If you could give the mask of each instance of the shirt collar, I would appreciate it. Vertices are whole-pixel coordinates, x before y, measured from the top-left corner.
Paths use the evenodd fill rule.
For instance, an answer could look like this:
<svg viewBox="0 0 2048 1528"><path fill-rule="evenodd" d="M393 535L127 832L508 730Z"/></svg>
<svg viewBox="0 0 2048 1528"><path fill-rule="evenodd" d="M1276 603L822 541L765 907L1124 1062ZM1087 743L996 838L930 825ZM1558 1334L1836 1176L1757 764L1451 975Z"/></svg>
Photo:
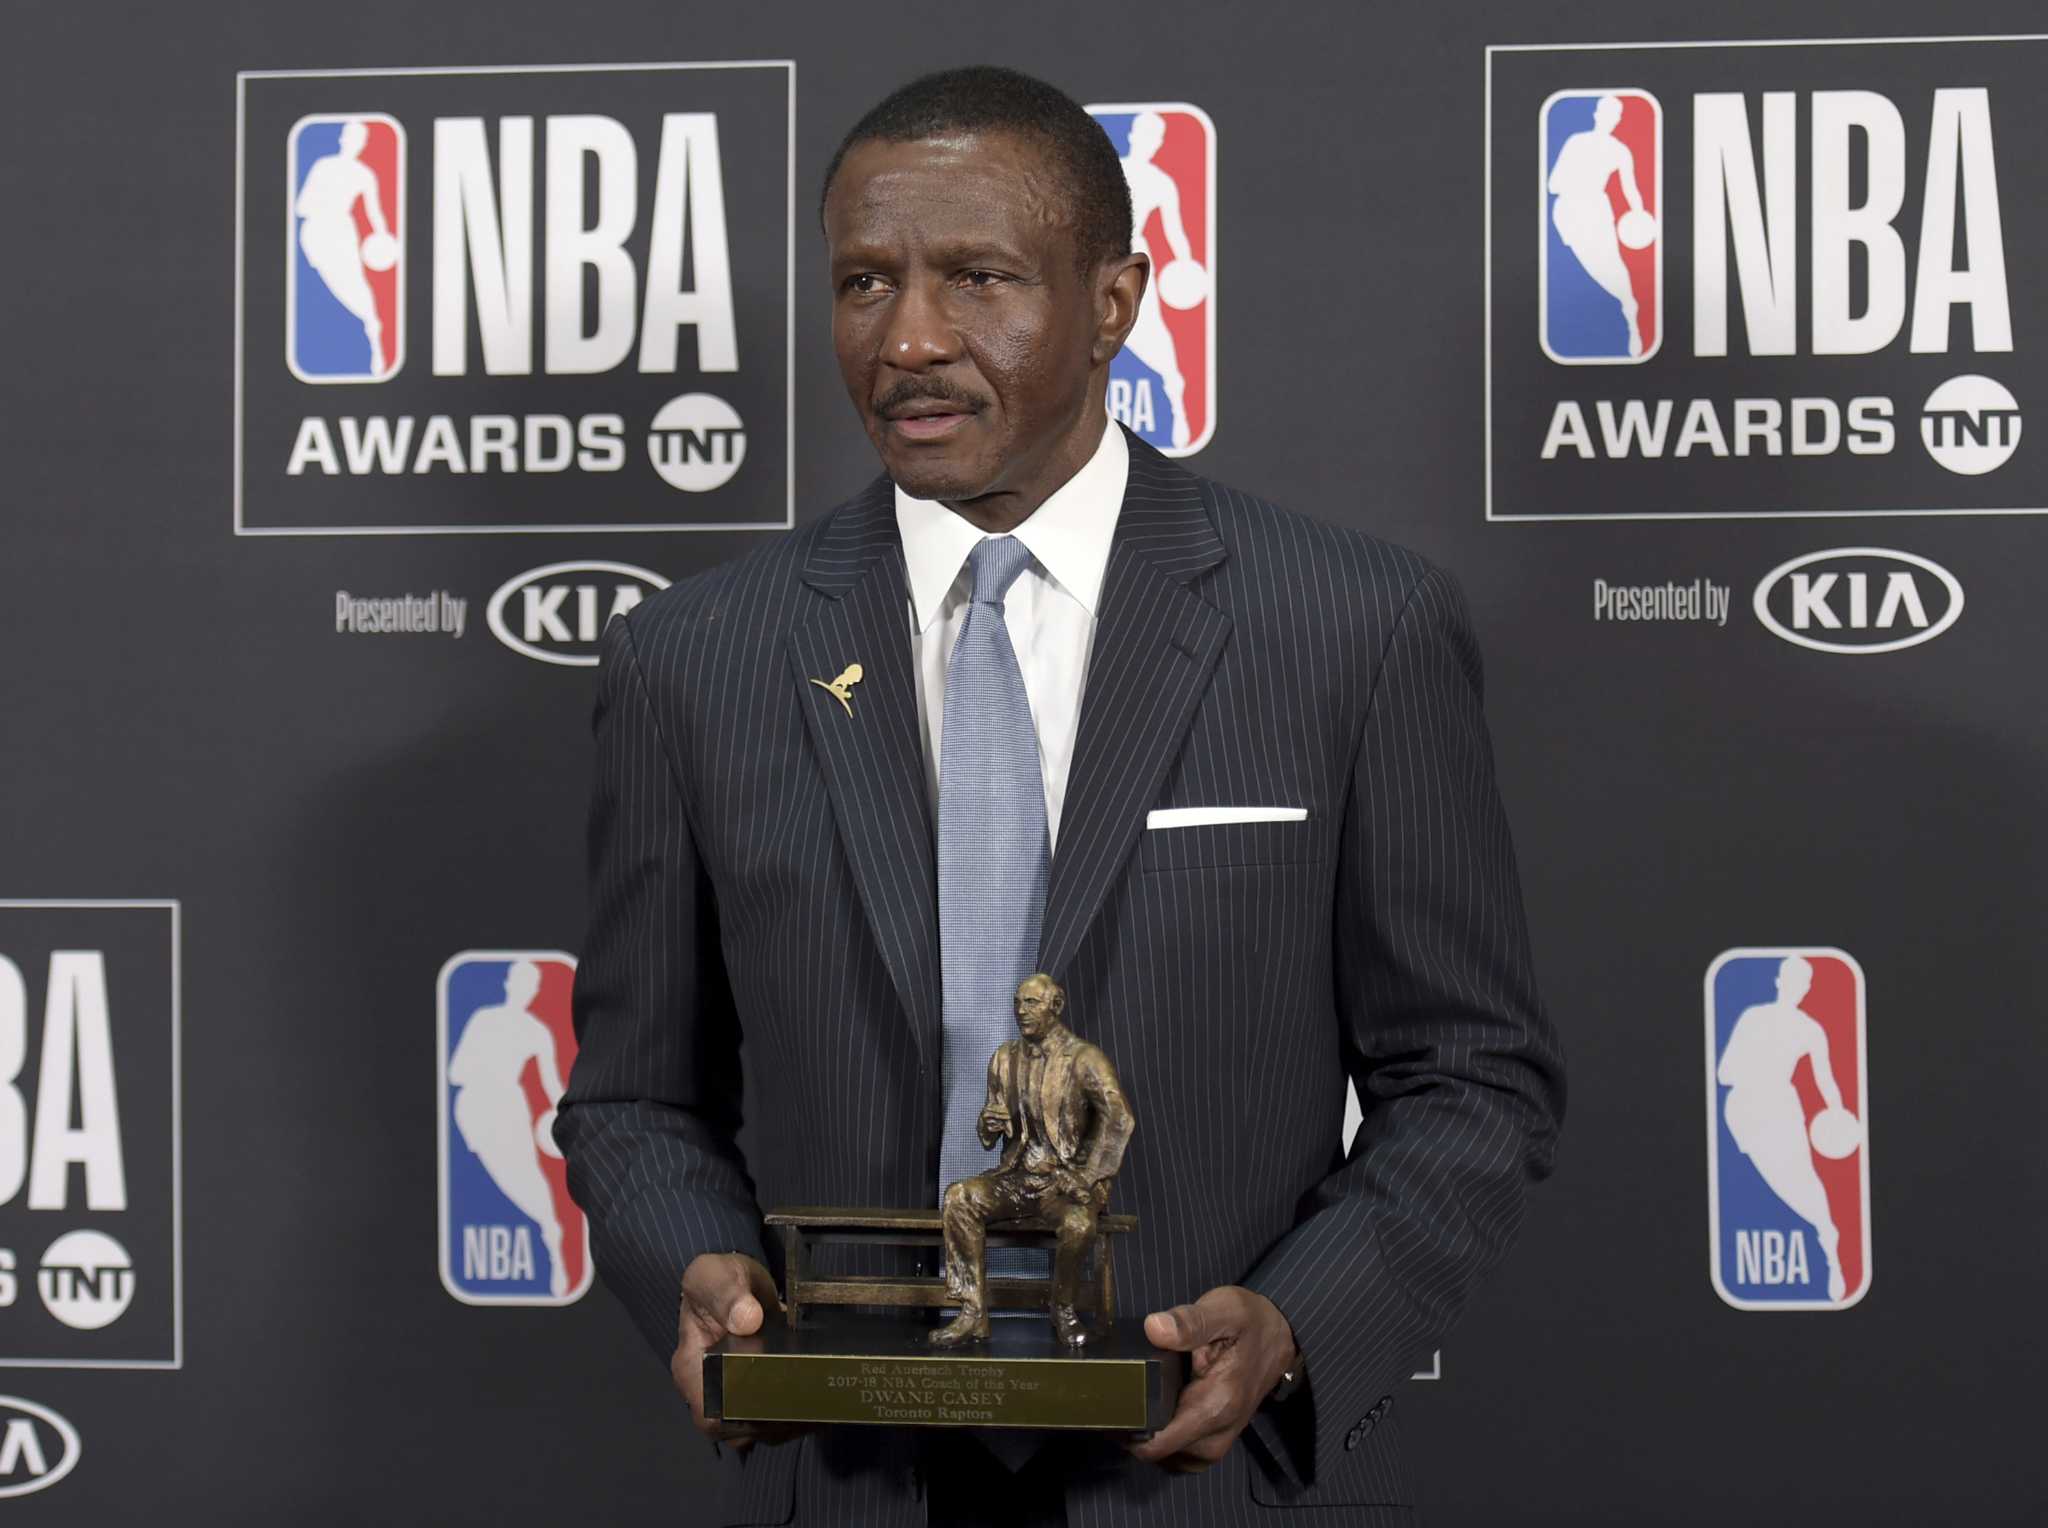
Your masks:
<svg viewBox="0 0 2048 1528"><path fill-rule="evenodd" d="M1014 531L1044 571L1093 616L1096 612L1110 548L1128 480L1129 449L1121 428L1106 419L1102 440L1089 460ZM914 499L898 487L895 492L896 518L904 552L917 628L921 633L936 620L972 549L985 533L938 501Z"/></svg>

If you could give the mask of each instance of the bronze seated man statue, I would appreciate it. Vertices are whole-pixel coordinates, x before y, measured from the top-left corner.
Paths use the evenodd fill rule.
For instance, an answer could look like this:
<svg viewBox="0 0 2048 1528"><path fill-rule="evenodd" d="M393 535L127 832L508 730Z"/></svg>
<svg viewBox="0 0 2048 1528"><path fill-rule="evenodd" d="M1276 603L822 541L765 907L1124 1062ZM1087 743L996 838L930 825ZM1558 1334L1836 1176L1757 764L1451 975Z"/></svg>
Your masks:
<svg viewBox="0 0 2048 1528"><path fill-rule="evenodd" d="M1088 1334L1076 1308L1084 1256L1134 1128L1134 1116L1112 1065L1103 1051L1072 1033L1062 1021L1066 993L1050 976L1036 973L1018 986L1014 1009L1022 1038L1000 1044L989 1062L987 1102L977 1122L983 1146L1008 1138L1002 1157L992 1171L947 1185L942 1202L946 1290L960 1308L954 1320L930 1334L931 1344L950 1347L986 1339L990 1331L985 1294L987 1229L992 1225L1033 1224L1056 1230L1051 1317L1060 1340L1073 1347L1086 1343Z"/></svg>

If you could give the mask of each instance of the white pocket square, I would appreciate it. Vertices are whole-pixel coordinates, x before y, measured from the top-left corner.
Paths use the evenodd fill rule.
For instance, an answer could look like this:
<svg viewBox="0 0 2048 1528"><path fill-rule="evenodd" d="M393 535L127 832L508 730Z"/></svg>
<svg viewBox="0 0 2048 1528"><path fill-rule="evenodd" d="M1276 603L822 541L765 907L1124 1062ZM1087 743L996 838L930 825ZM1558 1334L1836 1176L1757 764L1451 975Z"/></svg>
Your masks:
<svg viewBox="0 0 2048 1528"><path fill-rule="evenodd" d="M1273 806L1214 806L1210 807L1184 807L1150 810L1147 815L1146 828L1150 830L1207 825L1267 822L1290 822L1306 820L1308 809L1301 807Z"/></svg>

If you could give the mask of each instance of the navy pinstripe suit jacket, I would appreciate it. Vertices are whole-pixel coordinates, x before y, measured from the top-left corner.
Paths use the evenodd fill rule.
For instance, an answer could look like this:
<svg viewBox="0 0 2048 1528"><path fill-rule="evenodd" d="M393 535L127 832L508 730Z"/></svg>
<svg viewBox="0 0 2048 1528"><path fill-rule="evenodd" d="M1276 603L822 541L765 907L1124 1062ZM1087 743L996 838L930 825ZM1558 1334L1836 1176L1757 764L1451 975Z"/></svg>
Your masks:
<svg viewBox="0 0 2048 1528"><path fill-rule="evenodd" d="M1283 1414L1265 1410L1221 1466L1194 1476L1134 1464L1113 1448L1062 1445L1073 1525L1269 1522L1261 1506L1301 1507L1300 1523L1406 1523L1409 1497L1388 1395L1438 1339L1519 1224L1526 1184L1548 1172L1563 1101L1560 1048L1535 992L1512 850L1482 716L1480 665L1460 593L1445 574L1403 549L1281 510L1195 476L1133 439L1129 483L1106 573L1046 910L1040 966L1066 984L1071 1026L1114 1058L1140 1122L1115 1195L1141 1226L1119 1254L1120 1306L1143 1313L1239 1282L1272 1298L1309 1354L1310 1386ZM592 917L574 988L580 1051L558 1119L574 1194L591 1218L597 1267L665 1362L676 1344L679 1279L695 1254L736 1249L763 1257L760 1209L779 1203L915 1205L933 1201L940 1129L941 988L933 828L921 758L905 574L887 479L794 535L654 596L604 634L591 831ZM912 1525L925 1521L915 1444L894 1430L837 1429L721 1461L720 1498L689 1522ZM1307 820L1145 830L1149 808L1232 804L1306 806ZM1347 1157L1339 1145L1347 1076L1358 1084L1365 1120ZM815 684L862 663L851 711Z"/></svg>

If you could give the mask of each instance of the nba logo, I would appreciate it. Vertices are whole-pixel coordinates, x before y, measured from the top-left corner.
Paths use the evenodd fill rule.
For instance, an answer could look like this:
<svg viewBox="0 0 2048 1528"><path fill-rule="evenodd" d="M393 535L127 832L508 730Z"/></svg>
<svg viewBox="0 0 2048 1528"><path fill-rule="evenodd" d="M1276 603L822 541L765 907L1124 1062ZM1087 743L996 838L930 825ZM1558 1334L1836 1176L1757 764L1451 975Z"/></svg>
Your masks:
<svg viewBox="0 0 2048 1528"><path fill-rule="evenodd" d="M1871 1251L1864 973L1854 959L1839 949L1785 948L1727 950L1712 963L1705 978L1709 1196L1713 1287L1728 1304L1742 1310L1842 1310L1858 1302L1870 1287Z"/></svg>
<svg viewBox="0 0 2048 1528"><path fill-rule="evenodd" d="M450 959L440 972L438 1032L439 1258L442 1283L455 1298L469 1304L565 1305L581 1297L592 1281L585 1217L568 1195L565 1164L551 1137L556 1111L576 1050L569 1008L575 960L561 952L467 951Z"/></svg>
<svg viewBox="0 0 2048 1528"><path fill-rule="evenodd" d="M1563 90L1548 97L1540 113L1539 319L1544 353L1560 364L1635 364L1653 357L1661 343L1663 247L1661 193L1662 115L1658 99L1641 89Z"/></svg>
<svg viewBox="0 0 2048 1528"><path fill-rule="evenodd" d="M1151 275L1132 332L1111 366L1108 403L1110 415L1168 456L1187 456L1203 448L1214 432L1215 282L1215 128L1204 110L1188 103L1139 103L1088 106L1117 149L1130 188L1134 215L1132 250L1151 256Z"/></svg>
<svg viewBox="0 0 2048 1528"><path fill-rule="evenodd" d="M376 113L305 116L292 127L288 143L286 331L287 361L292 374L308 383L382 382L395 375L404 362L404 128L392 117Z"/></svg>

